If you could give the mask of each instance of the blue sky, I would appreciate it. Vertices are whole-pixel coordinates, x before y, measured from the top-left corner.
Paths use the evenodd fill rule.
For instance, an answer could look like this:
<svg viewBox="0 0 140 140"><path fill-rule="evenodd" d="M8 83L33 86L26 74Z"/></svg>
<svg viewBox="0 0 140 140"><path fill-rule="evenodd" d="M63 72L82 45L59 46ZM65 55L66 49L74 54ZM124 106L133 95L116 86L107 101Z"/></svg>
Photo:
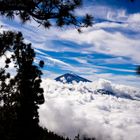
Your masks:
<svg viewBox="0 0 140 140"><path fill-rule="evenodd" d="M89 79L93 81L97 80L100 78L107 79L117 83L136 86L138 87L140 82L140 78L135 73L136 66L140 64L140 5L140 1L136 0L135 2L131 3L126 0L84 0L83 4L83 8L77 9L75 13L80 16L86 13L91 13L94 17L94 26L87 28L83 28L83 33L79 34L74 28L70 27L61 29L59 28L52 28L48 30L42 27L38 27L38 24L33 21L24 25L20 22L18 18L12 21L7 19L3 17L0 17L0 25L3 25L3 30L9 30L22 31L27 42L31 42L37 53L36 62L42 59L45 61L44 73L44 77L50 78L54 78L58 76L67 72L72 72Z"/></svg>

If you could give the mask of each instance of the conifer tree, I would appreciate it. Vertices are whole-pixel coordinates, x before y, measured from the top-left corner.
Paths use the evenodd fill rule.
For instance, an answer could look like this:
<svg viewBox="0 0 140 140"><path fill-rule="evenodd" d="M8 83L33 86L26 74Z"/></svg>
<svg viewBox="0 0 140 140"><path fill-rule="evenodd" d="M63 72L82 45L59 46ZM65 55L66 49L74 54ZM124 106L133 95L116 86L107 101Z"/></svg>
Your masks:
<svg viewBox="0 0 140 140"><path fill-rule="evenodd" d="M75 14L75 9L79 8L82 4L82 0L0 0L0 14L10 18L12 19L13 18L16 16L20 17L20 18L23 23L32 20L34 20L41 25L42 25L47 28L48 28L53 25L59 26L61 27L65 25L73 25L76 27L84 27L91 26L92 24L92 16L91 16L87 14L84 16L80 18Z"/></svg>
<svg viewBox="0 0 140 140"><path fill-rule="evenodd" d="M2 34L0 34L0 45L1 50L0 52L1 56L5 56L5 65L0 71L0 101L1 105L0 108L2 112L0 112L0 119L1 133L3 133L3 137L5 136L10 138L12 140L12 137L18 139L37 139L38 137L36 132L38 131L38 121L39 123L38 109L40 104L44 103L43 89L40 87L41 81L41 77L42 73L38 66L34 65L35 54L34 50L31 48L31 44L25 44L21 33L5 32ZM16 74L15 74L14 78L11 78L10 73L7 72L10 63L13 63L16 70ZM10 57L6 55L7 52L11 52L11 53ZM40 62L40 67L43 67L43 61ZM9 122L9 124L4 124L5 121ZM13 136L8 136L12 134Z"/></svg>
<svg viewBox="0 0 140 140"><path fill-rule="evenodd" d="M140 66L138 66L136 70L136 72L139 76L140 74Z"/></svg>

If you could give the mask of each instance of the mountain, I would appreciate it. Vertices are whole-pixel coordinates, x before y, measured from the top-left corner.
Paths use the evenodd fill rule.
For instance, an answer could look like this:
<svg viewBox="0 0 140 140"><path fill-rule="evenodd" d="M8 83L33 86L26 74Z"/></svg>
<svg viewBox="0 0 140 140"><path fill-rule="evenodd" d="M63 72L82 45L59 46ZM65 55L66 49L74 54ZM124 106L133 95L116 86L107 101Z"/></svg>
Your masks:
<svg viewBox="0 0 140 140"><path fill-rule="evenodd" d="M72 83L74 81L78 82L77 83L81 81L82 82L91 82L91 81L77 75L72 73L67 73L65 74L60 76L54 79L57 81L59 81L65 83Z"/></svg>

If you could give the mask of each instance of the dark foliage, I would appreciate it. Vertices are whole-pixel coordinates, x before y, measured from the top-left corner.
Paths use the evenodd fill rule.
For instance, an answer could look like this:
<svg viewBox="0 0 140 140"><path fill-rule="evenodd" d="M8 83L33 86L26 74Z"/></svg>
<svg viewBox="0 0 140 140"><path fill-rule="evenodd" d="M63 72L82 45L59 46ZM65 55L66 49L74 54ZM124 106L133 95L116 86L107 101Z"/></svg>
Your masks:
<svg viewBox="0 0 140 140"><path fill-rule="evenodd" d="M75 136L74 140L97 140L94 138L90 138L86 136L82 136L82 137L78 134L79 135Z"/></svg>
<svg viewBox="0 0 140 140"><path fill-rule="evenodd" d="M0 111L0 138L13 140L16 139L38 139L38 137L37 132L39 128L38 123L39 122L38 109L40 104L44 103L43 89L40 87L41 79L42 72L40 71L38 66L34 65L35 51L31 48L31 44L26 44L23 42L23 38L21 33L5 32L2 34L0 34L0 56L5 56L5 65L4 67L0 69L0 104L1 102ZM14 78L11 78L10 73L7 72L9 65L12 61L16 70L16 74ZM10 57L6 55L8 51L12 53Z"/></svg>
<svg viewBox="0 0 140 140"><path fill-rule="evenodd" d="M69 138L65 138L62 136L60 136L52 132L47 130L48 129L44 129L40 127L39 131L40 137L40 139L38 140L71 140Z"/></svg>
<svg viewBox="0 0 140 140"><path fill-rule="evenodd" d="M14 18L15 16L19 16L23 23L32 19L33 19L41 25L42 25L47 28L48 28L53 25L59 26L61 27L65 25L73 25L77 27L84 27L91 26L92 24L92 16L91 16L87 14L83 17L79 19L75 14L75 12L74 10L82 5L82 1L80 0L0 0L0 14L10 18Z"/></svg>
<svg viewBox="0 0 140 140"><path fill-rule="evenodd" d="M140 66L138 66L136 70L136 72L139 76L140 74Z"/></svg>

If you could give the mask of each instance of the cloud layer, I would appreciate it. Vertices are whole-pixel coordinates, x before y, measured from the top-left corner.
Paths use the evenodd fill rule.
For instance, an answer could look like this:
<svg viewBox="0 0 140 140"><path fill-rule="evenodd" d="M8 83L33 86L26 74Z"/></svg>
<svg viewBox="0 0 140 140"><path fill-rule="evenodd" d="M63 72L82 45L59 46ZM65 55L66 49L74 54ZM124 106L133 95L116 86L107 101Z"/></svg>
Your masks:
<svg viewBox="0 0 140 140"><path fill-rule="evenodd" d="M140 135L138 130L140 129L140 123L139 119L140 115L140 90L135 88L121 85L117 85L113 84L109 81L101 79L97 81L92 83L83 83L75 84L77 83L69 84L64 84L50 80L44 80L42 86L44 87L45 91L44 95L46 100L45 104L41 106L39 111L40 115L40 124L45 127L61 135L68 136L72 138L79 133L82 136L95 137L99 140L139 140ZM96 89L105 89L114 92L116 96L108 95L103 95L99 93L96 93ZM133 98L125 98L130 96Z"/></svg>

